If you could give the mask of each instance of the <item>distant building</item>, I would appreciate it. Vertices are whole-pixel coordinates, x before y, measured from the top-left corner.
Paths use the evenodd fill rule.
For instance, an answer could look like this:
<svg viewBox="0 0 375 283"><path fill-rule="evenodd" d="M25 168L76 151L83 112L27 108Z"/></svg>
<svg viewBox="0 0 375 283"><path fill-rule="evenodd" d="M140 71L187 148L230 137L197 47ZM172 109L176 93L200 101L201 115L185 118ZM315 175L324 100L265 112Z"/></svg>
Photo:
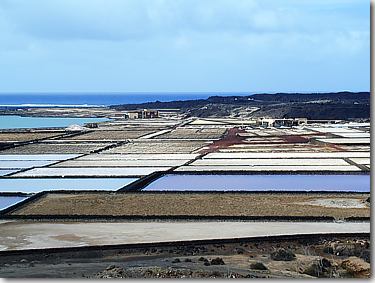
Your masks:
<svg viewBox="0 0 375 283"><path fill-rule="evenodd" d="M268 127L272 127L274 124L275 120L271 118L259 118L257 121L256 125L262 127L266 128Z"/></svg>
<svg viewBox="0 0 375 283"><path fill-rule="evenodd" d="M162 109L157 111L159 112L158 114L159 118L172 118L179 117L181 114L181 110L179 109Z"/></svg>
<svg viewBox="0 0 375 283"><path fill-rule="evenodd" d="M271 127L287 127L298 126L302 125L307 124L307 119L305 118L284 118L280 119L268 118L259 118L257 121L257 126L264 127L264 128Z"/></svg>
<svg viewBox="0 0 375 283"><path fill-rule="evenodd" d="M98 128L98 124L96 123L87 123L86 122L85 127L90 128Z"/></svg>
<svg viewBox="0 0 375 283"><path fill-rule="evenodd" d="M139 117L139 113L137 112L128 112L125 114L125 118L130 119L138 119Z"/></svg>
<svg viewBox="0 0 375 283"><path fill-rule="evenodd" d="M143 110L137 110L129 111L125 114L125 118L130 119L147 119L158 118L159 116L159 111L155 110L141 109Z"/></svg>

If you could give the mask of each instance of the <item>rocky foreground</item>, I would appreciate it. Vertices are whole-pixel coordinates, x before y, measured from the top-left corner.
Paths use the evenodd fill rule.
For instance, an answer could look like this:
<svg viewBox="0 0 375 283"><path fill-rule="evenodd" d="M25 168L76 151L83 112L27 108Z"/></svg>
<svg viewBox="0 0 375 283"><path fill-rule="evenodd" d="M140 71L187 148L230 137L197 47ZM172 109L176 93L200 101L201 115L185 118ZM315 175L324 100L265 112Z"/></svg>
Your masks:
<svg viewBox="0 0 375 283"><path fill-rule="evenodd" d="M236 239L227 241L217 240L202 242L190 242L111 246L27 251L0 252L0 277L7 278L156 278L370 278L370 236L366 234L349 235L345 234L327 235L316 235L242 239Z"/></svg>
<svg viewBox="0 0 375 283"><path fill-rule="evenodd" d="M151 266L127 267L121 267L121 264L117 265L110 265L104 270L94 275L93 278L284 278L288 277L307 278L370 278L370 253L368 240L347 240L341 241L337 240L335 241L327 241L318 245L305 245L301 250L288 246L291 248L274 248L273 252L254 255L248 252L250 247L245 245L240 249L237 248L233 251L242 256L208 257L177 257L168 259L171 265L164 267ZM244 262L240 263L240 258L247 257L248 263ZM265 249L258 247L259 253ZM233 262L237 262L237 266L233 267ZM247 268L242 267L247 264ZM223 244L222 248L226 248Z"/></svg>

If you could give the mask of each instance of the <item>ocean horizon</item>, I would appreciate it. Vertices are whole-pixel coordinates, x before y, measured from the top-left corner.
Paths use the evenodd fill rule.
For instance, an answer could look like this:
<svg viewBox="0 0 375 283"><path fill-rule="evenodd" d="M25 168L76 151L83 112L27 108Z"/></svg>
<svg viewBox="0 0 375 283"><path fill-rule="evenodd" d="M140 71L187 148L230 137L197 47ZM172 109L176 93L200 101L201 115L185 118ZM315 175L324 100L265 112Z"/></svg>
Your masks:
<svg viewBox="0 0 375 283"><path fill-rule="evenodd" d="M253 93L247 92L166 92L144 93L126 92L128 93L75 93L0 93L0 107L15 107L19 106L30 107L61 107L65 106L74 107L82 107L80 106L91 107L106 106L122 104L134 104L159 101L163 102L179 100L186 100L205 99L211 96L251 95Z"/></svg>

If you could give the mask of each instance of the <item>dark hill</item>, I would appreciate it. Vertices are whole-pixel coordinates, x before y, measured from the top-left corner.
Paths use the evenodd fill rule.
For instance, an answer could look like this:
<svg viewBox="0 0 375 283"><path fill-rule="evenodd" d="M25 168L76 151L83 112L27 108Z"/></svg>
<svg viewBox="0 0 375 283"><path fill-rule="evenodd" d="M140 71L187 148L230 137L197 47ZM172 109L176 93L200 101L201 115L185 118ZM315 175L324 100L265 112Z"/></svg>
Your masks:
<svg viewBox="0 0 375 283"><path fill-rule="evenodd" d="M226 116L241 117L256 117L267 116L276 118L293 117L306 117L310 119L353 119L364 118L366 119L370 117L370 92L347 92L323 93L276 93L272 94L262 93L246 96L212 96L206 99L163 102L157 101L138 104L115 105L110 107L120 110L147 109L168 109L177 108L188 116L203 117L222 117ZM258 108L258 111L249 111L250 108Z"/></svg>

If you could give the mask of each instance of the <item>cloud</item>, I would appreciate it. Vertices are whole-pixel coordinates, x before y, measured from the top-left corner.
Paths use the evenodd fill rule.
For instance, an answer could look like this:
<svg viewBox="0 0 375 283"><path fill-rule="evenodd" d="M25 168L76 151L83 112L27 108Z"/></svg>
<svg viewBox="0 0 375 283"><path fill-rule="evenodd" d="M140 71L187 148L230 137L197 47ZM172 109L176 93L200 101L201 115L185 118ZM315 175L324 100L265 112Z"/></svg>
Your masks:
<svg viewBox="0 0 375 283"><path fill-rule="evenodd" d="M319 80L328 89L369 89L369 2L365 0L156 0L0 0L0 73L2 84L0 89L21 89L26 91L42 89L72 90L151 91L252 90L305 90L317 88Z"/></svg>
<svg viewBox="0 0 375 283"><path fill-rule="evenodd" d="M318 6L314 1L308 0L295 2L286 0L282 1L258 0L149 0L41 0L3 0L0 4L3 15L18 30L31 36L56 40L61 39L125 40L129 39L172 34L177 34L187 31L202 32L202 33L222 31L251 32L263 32L286 31L296 29L300 30L309 29L326 28L331 29L346 26L346 22L338 19L331 10L327 12L322 3ZM324 2L338 3L333 0L328 0ZM320 7L318 13L315 7Z"/></svg>

